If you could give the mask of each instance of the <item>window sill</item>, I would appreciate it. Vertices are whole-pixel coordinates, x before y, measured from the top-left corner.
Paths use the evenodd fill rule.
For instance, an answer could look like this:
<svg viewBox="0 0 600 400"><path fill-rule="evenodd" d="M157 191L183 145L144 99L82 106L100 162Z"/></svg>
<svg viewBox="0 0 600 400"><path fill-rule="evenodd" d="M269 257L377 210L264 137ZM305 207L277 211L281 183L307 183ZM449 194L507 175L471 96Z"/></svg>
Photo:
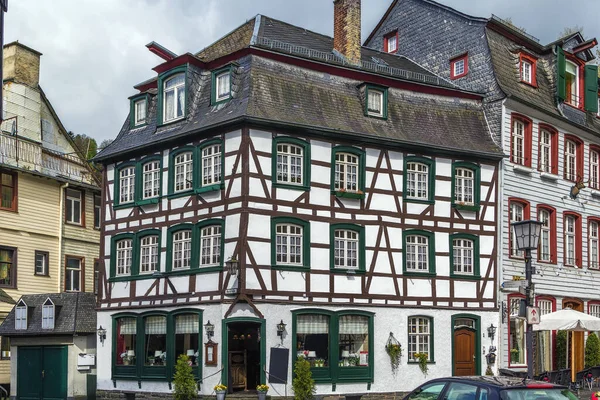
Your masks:
<svg viewBox="0 0 600 400"><path fill-rule="evenodd" d="M387 117L384 115L376 114L368 112L366 115L367 117L382 120L387 120Z"/></svg>
<svg viewBox="0 0 600 400"><path fill-rule="evenodd" d="M408 360L407 363L409 365L419 365L420 362L418 361L414 361ZM434 365L437 363L434 361L428 361L427 364L430 365Z"/></svg>
<svg viewBox="0 0 600 400"><path fill-rule="evenodd" d="M450 273L450 278L456 279L459 280L463 280L476 281L481 280L481 276L479 275L463 275Z"/></svg>
<svg viewBox="0 0 600 400"><path fill-rule="evenodd" d="M340 269L342 268L331 268L330 271L332 273L342 274L351 275L362 275L366 273L366 271L362 270Z"/></svg>
<svg viewBox="0 0 600 400"><path fill-rule="evenodd" d="M540 178L546 180L555 182L559 180L560 178L560 176L559 175L546 172L540 172Z"/></svg>
<svg viewBox="0 0 600 400"><path fill-rule="evenodd" d="M177 270L173 270L162 273L163 277L174 276L182 276L195 274L199 274L215 272L219 272L223 270L223 266L211 266L209 267L195 267L187 269Z"/></svg>
<svg viewBox="0 0 600 400"><path fill-rule="evenodd" d="M594 189L590 188L591 194L592 196L596 198L600 198L600 190L596 189Z"/></svg>
<svg viewBox="0 0 600 400"><path fill-rule="evenodd" d="M533 82L529 82L522 80L521 79L520 83L524 84L533 88L538 88L537 84L531 83Z"/></svg>
<svg viewBox="0 0 600 400"><path fill-rule="evenodd" d="M125 282L142 280L155 279L160 278L160 276L155 276L152 274L142 274L140 275L126 276L122 276L112 277L107 280L110 282Z"/></svg>
<svg viewBox="0 0 600 400"><path fill-rule="evenodd" d="M311 267L307 266L303 266L283 265L272 265L270 269L282 271L303 272L309 272Z"/></svg>
<svg viewBox="0 0 600 400"><path fill-rule="evenodd" d="M223 183L219 183L217 184L209 185L198 188L193 191L196 195L204 193L222 190L224 188L224 184Z"/></svg>
<svg viewBox="0 0 600 400"><path fill-rule="evenodd" d="M219 100L215 99L211 106L216 106L227 102L231 100L232 99L231 95L226 98L225 98Z"/></svg>
<svg viewBox="0 0 600 400"><path fill-rule="evenodd" d="M273 187L277 188L304 191L310 191L310 187L309 187L305 185L297 185L290 183L285 183L273 182Z"/></svg>
<svg viewBox="0 0 600 400"><path fill-rule="evenodd" d="M478 205L458 204L454 204L451 206L457 209L457 210L472 211L478 211L480 210L480 206Z"/></svg>
<svg viewBox="0 0 600 400"><path fill-rule="evenodd" d="M86 228L85 227L84 225L80 223L76 223L65 221L65 224L70 226L82 228Z"/></svg>
<svg viewBox="0 0 600 400"><path fill-rule="evenodd" d="M513 171L519 173L529 175L531 175L533 171L534 170L530 167L529 167L519 164L514 164L513 167Z"/></svg>
<svg viewBox="0 0 600 400"><path fill-rule="evenodd" d="M403 276L408 277L416 277L431 278L436 277L436 273L426 272L420 272L404 271L403 274Z"/></svg>
<svg viewBox="0 0 600 400"><path fill-rule="evenodd" d="M363 191L363 193L359 192L341 191L334 191L334 194L336 197L354 199L364 199L365 195Z"/></svg>
<svg viewBox="0 0 600 400"><path fill-rule="evenodd" d="M48 274L35 274L34 272L34 276L39 277L49 278L52 277Z"/></svg>
<svg viewBox="0 0 600 400"><path fill-rule="evenodd" d="M185 191L172 193L167 195L167 197L169 200L189 196L193 194L194 194L194 190L187 190Z"/></svg>
<svg viewBox="0 0 600 400"><path fill-rule="evenodd" d="M158 204L160 199L160 198L156 197L158 198L151 198L138 201L134 204L137 206L141 206Z"/></svg>
<svg viewBox="0 0 600 400"><path fill-rule="evenodd" d="M1 208L0 207L0 211L5 211L14 213L18 213L19 212L15 209Z"/></svg>
<svg viewBox="0 0 600 400"><path fill-rule="evenodd" d="M119 204L113 205L113 210L118 210L122 209L131 208L135 206L136 205L135 202L133 202L129 203Z"/></svg>
<svg viewBox="0 0 600 400"><path fill-rule="evenodd" d="M425 204L435 204L435 201L432 200L420 199L405 197L404 197L403 201L408 203Z"/></svg>

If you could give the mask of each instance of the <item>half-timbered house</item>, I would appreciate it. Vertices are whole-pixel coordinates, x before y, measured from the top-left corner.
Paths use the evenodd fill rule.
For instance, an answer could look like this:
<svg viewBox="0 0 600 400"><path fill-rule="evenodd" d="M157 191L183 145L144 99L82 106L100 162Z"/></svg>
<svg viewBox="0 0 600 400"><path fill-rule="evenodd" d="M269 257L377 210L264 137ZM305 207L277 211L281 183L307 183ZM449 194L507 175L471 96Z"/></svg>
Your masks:
<svg viewBox="0 0 600 400"><path fill-rule="evenodd" d="M491 140L479 94L462 89L405 58L360 47L360 0L335 0L335 38L326 37L260 14L198 53L177 55L153 42L147 47L164 61L154 69L158 75L136 86L139 93L131 97L131 112L116 139L96 157L104 164L102 254L98 322L109 331L98 359L98 387L101 398L115 391L169 393L176 356L188 354L203 394L211 394L216 383L223 382L231 392L253 390L274 372L288 384L271 384L273 396L290 393L293 362L299 354L309 358L319 394L406 391L425 379L418 366L416 353L426 354L430 378L459 372L477 374L485 370L483 346L490 344L485 328L497 321L496 267L498 166L503 151ZM400 369L394 376L385 347L391 334L403 347ZM271 372L270 348L281 346L291 350L283 368ZM215 326L213 338L204 336L209 321ZM280 338L276 332L280 321L287 325Z"/></svg>
<svg viewBox="0 0 600 400"><path fill-rule="evenodd" d="M511 242L511 223L525 219L540 220L543 224L539 250L534 256L534 300L543 314L568 307L600 317L600 289L594 283L599 276L600 154L600 122L598 110L598 71L594 58L595 39L585 40L578 32L545 45L522 30L496 17L484 18L470 16L431 0L396 0L392 4L366 42L367 46L407 56L462 87L485 93L484 110L493 135L502 146L506 156L502 168L502 217L499 221L501 236L501 280L524 278L524 257ZM525 351L525 323L519 312L521 295L514 289L501 289L500 366L523 371L527 363ZM535 333L535 371L539 373L564 366L565 356L558 357L556 332ZM582 370L584 361L584 333L574 333L574 356L577 370ZM393 48L389 48L389 37L400 37Z"/></svg>

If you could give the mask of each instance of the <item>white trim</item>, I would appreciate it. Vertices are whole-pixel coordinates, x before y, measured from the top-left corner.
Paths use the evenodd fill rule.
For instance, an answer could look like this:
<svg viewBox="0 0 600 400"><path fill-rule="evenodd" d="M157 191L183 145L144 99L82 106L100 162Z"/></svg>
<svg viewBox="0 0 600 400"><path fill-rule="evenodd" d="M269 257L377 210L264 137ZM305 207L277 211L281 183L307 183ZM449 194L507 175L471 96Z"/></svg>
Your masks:
<svg viewBox="0 0 600 400"><path fill-rule="evenodd" d="M282 265L303 266L303 227L299 225L282 223L283 224L277 224L275 229L276 231L275 243L276 247L276 265Z"/></svg>
<svg viewBox="0 0 600 400"><path fill-rule="evenodd" d="M303 176L304 160L304 149L300 146L290 143L281 142L277 144L277 154L276 169L277 167L276 177L277 183L281 183L301 186L304 182L305 177Z"/></svg>

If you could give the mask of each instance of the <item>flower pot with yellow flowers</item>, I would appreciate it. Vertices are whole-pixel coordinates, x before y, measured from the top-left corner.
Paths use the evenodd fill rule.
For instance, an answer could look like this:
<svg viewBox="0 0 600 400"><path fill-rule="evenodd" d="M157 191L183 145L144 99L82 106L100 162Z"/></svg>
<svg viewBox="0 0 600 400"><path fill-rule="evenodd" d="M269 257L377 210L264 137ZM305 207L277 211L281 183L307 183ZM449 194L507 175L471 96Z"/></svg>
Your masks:
<svg viewBox="0 0 600 400"><path fill-rule="evenodd" d="M227 386L226 386L222 384L219 384L214 387L214 390L216 394L217 400L224 400L226 395L227 390Z"/></svg>
<svg viewBox="0 0 600 400"><path fill-rule="evenodd" d="M269 389L269 386L265 384L259 384L256 389L258 394L258 400L266 400L266 396Z"/></svg>

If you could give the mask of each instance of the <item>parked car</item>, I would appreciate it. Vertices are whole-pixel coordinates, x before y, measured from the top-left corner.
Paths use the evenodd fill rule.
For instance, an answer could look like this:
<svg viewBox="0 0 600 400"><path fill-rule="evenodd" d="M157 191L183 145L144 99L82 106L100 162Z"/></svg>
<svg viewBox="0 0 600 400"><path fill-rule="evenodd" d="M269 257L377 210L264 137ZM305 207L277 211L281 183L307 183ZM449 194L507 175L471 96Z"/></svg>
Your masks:
<svg viewBox="0 0 600 400"><path fill-rule="evenodd" d="M477 376L470 377L453 377L433 379L421 385L404 398L404 400L542 400L546 399L555 400L577 400L578 398L565 386L513 377Z"/></svg>

